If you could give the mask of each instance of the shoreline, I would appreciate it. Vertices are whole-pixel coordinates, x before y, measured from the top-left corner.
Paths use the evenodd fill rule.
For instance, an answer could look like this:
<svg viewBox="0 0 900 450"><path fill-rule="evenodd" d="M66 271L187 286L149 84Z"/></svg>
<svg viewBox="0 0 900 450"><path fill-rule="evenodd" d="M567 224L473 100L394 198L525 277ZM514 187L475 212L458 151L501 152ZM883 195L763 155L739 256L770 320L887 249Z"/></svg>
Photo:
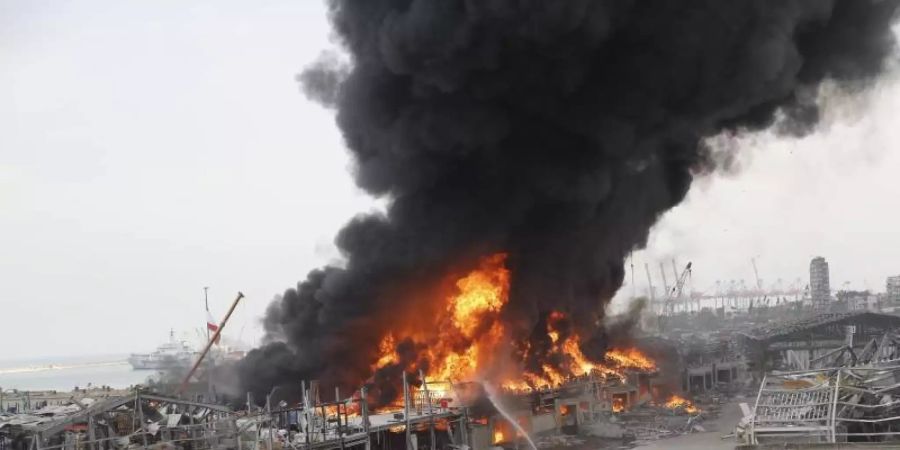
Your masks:
<svg viewBox="0 0 900 450"><path fill-rule="evenodd" d="M0 368L0 375L16 374L35 373L58 370L67 370L84 368L105 367L124 365L128 364L128 360L119 360L115 361L109 361L95 362L76 364L53 364L26 366L7 368Z"/></svg>
<svg viewBox="0 0 900 450"><path fill-rule="evenodd" d="M87 359L60 361L21 361L17 364L13 362L5 367L0 367L0 385L5 393L13 390L26 391L72 391L76 387L82 389L89 387L108 386L118 389L145 383L149 377L158 377L158 372L154 371L135 370L124 358L108 355L103 359Z"/></svg>

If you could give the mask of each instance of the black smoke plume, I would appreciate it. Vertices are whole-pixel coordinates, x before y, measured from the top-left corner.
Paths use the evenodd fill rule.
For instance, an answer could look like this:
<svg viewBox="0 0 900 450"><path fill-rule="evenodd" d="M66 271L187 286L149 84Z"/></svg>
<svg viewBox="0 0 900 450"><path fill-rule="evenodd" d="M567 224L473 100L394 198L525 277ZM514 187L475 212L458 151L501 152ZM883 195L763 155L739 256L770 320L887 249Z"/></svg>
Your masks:
<svg viewBox="0 0 900 450"><path fill-rule="evenodd" d="M390 199L386 213L356 217L337 234L336 243L347 265L316 270L270 306L265 323L272 343L250 353L239 368L245 385L259 399L274 385L316 378L327 386L356 387L373 375L370 368L379 338L414 305L431 314L417 295L446 273L475 267L480 256L506 251L512 282L504 319L513 333L526 338L549 310L564 310L582 337L585 354L601 357L610 337L601 326L604 307L624 281L623 257L643 245L658 216L683 200L696 173L715 169L705 137L770 127L778 118L779 130L802 135L813 128L819 116L815 101L817 86L827 79L851 88L864 86L882 71L896 44L891 25L899 0L330 0L330 18L350 63L315 65L300 77L309 96L337 109L337 122L354 159L356 184L373 195Z"/></svg>

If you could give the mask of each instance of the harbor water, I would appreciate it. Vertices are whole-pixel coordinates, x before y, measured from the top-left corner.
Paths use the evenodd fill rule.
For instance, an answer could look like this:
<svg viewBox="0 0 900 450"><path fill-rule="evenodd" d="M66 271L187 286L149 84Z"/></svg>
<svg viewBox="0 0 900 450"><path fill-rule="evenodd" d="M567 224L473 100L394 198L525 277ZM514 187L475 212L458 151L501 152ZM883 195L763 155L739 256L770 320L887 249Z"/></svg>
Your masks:
<svg viewBox="0 0 900 450"><path fill-rule="evenodd" d="M95 355L93 356L42 358L23 360L0 360L0 387L4 390L46 390L69 391L76 387L83 388L89 386L108 386L119 389L145 383L149 377L157 376L157 372L145 370L134 370L126 360L128 355Z"/></svg>

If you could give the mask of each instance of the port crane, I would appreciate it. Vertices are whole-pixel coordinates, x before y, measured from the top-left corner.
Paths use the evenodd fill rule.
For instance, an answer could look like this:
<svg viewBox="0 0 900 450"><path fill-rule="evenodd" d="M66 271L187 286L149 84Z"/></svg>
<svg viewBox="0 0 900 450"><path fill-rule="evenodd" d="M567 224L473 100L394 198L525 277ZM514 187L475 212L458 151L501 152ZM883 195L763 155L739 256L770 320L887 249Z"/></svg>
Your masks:
<svg viewBox="0 0 900 450"><path fill-rule="evenodd" d="M684 286L688 277L691 275L692 263L688 262L681 274L677 277L675 285L671 289L665 299L663 315L670 315L674 312L675 306L675 302L680 300L682 298Z"/></svg>
<svg viewBox="0 0 900 450"><path fill-rule="evenodd" d="M674 257L671 260L671 267L674 279L676 283L679 278L679 274L677 268L678 265Z"/></svg>
<svg viewBox="0 0 900 450"><path fill-rule="evenodd" d="M753 269L756 282L756 294L757 302L761 305L768 304L768 298L764 291L763 286L763 280L759 276L759 274L756 262L756 257L751 258L751 262ZM751 303L752 306L752 300Z"/></svg>
<svg viewBox="0 0 900 450"><path fill-rule="evenodd" d="M664 292L668 293L669 289L668 282L666 278L666 275L663 263L659 261L659 267L662 278L664 290Z"/></svg>
<svg viewBox="0 0 900 450"><path fill-rule="evenodd" d="M692 263L688 262L680 276L676 276L675 284L668 292L664 300L663 301L661 311L657 318L657 327L660 332L664 331L665 317L672 315L675 309L675 302L680 300L682 298L684 286L688 277L690 276L691 272Z"/></svg>
<svg viewBox="0 0 900 450"><path fill-rule="evenodd" d="M649 265L645 262L645 270L647 278L648 288L648 293L649 299L652 305L655 300L655 295L654 288L650 274Z"/></svg>
<svg viewBox="0 0 900 450"><path fill-rule="evenodd" d="M755 258L751 258L751 262L754 272L757 290L761 292L762 290L763 292L763 284L762 280L759 276L759 274Z"/></svg>

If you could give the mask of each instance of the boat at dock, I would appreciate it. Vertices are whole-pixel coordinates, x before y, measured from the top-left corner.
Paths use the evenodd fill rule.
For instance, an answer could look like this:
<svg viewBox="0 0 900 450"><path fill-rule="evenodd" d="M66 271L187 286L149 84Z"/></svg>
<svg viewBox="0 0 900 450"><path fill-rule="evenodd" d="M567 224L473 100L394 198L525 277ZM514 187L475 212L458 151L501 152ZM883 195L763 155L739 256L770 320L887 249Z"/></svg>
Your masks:
<svg viewBox="0 0 900 450"><path fill-rule="evenodd" d="M173 368L190 366L196 354L193 348L184 341L175 339L174 330L170 331L169 341L161 345L154 352L141 354L134 353L129 356L128 361L135 370L164 370Z"/></svg>

